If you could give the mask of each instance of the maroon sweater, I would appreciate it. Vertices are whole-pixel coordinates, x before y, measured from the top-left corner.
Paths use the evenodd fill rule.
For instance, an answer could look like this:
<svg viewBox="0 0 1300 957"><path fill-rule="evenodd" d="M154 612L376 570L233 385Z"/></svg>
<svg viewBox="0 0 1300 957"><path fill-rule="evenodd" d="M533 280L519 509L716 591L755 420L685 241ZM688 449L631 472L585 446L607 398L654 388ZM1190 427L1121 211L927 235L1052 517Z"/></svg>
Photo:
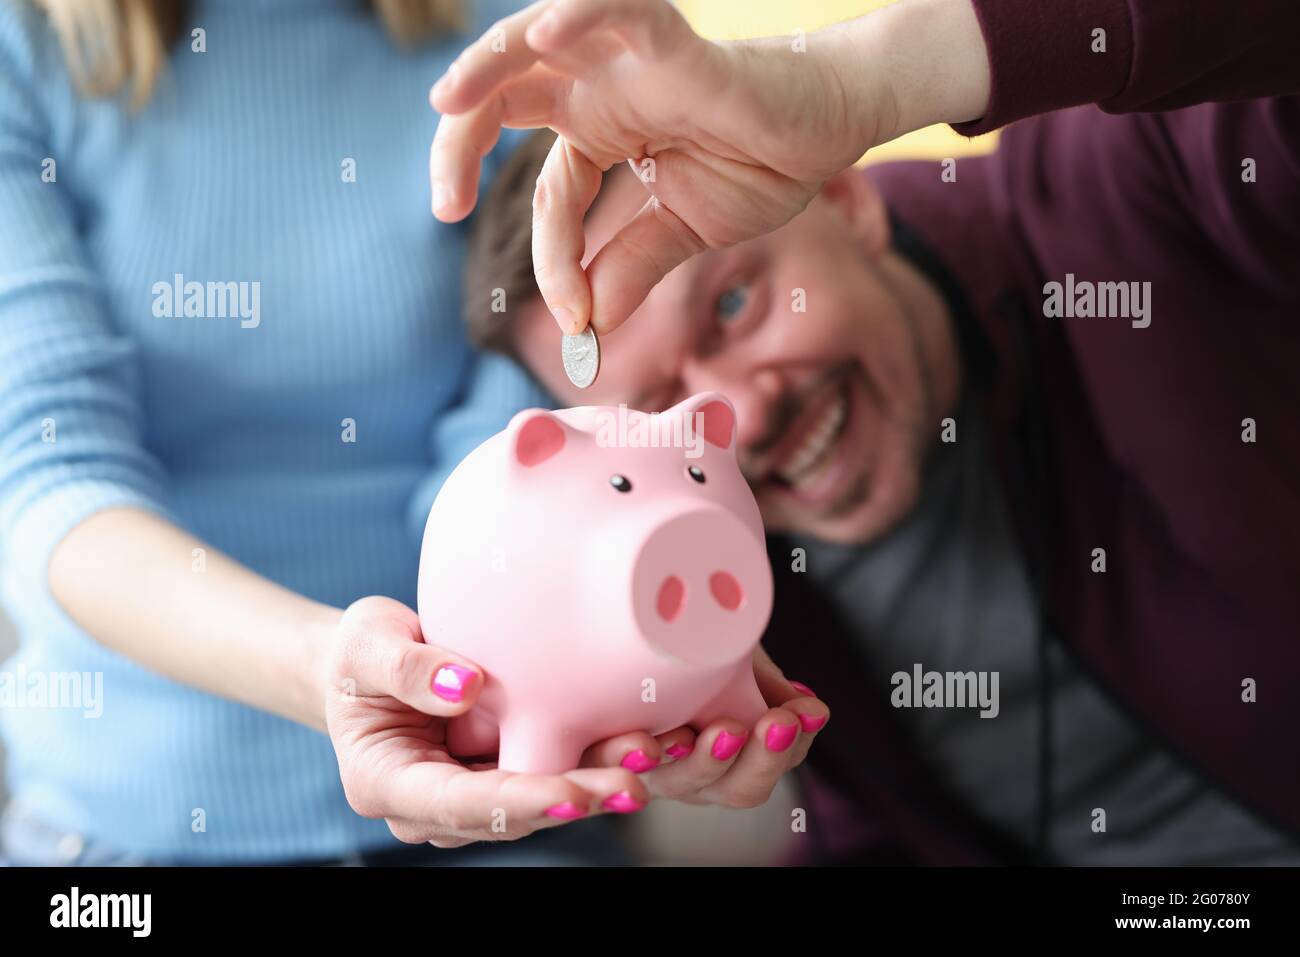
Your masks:
<svg viewBox="0 0 1300 957"><path fill-rule="evenodd" d="M986 403L1016 525L1041 581L1050 628L1113 695L1156 735L1236 797L1294 832L1300 831L1300 96L1300 2L1289 0L1070 0L973 0L991 54L992 101L986 118L957 128L969 135L1052 110L1006 129L996 155L958 161L956 182L943 182L939 163L889 164L870 170L891 208L954 273L996 358ZM1137 329L1128 318L1045 317L1045 283L1068 281L1150 283L1149 326ZM1091 52L1096 28L1106 30L1106 53ZM1257 701L1243 701L1245 679L1254 679ZM1097 548L1105 549L1105 573L1092 570ZM1254 420L1256 442L1242 441L1247 418Z"/></svg>

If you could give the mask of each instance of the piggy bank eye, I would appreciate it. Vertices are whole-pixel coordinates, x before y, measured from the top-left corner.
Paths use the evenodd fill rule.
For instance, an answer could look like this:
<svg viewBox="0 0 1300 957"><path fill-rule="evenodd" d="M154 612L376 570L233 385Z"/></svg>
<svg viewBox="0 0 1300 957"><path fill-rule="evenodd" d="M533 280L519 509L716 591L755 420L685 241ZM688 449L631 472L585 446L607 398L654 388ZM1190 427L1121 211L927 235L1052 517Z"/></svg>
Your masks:
<svg viewBox="0 0 1300 957"><path fill-rule="evenodd" d="M688 475L696 482L703 485L706 481L706 476L702 469L697 466L691 465L687 470Z"/></svg>
<svg viewBox="0 0 1300 957"><path fill-rule="evenodd" d="M611 486L618 491L622 493L626 493L632 490L631 482L624 476L620 474L615 474L610 477L609 481Z"/></svg>

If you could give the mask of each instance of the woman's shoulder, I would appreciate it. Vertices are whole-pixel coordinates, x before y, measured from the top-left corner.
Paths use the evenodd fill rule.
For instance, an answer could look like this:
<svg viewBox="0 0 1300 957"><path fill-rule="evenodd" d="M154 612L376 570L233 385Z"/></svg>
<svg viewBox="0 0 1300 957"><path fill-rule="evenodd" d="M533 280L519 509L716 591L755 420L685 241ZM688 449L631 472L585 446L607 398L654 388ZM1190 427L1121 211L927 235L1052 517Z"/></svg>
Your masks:
<svg viewBox="0 0 1300 957"><path fill-rule="evenodd" d="M9 55L24 54L29 60L51 35L47 14L31 0L0 0L0 45Z"/></svg>
<svg viewBox="0 0 1300 957"><path fill-rule="evenodd" d="M62 75L63 69L56 36L50 26L47 14L30 0L0 0L0 76L34 85L40 77L49 77L55 68ZM56 62L49 62L52 56Z"/></svg>

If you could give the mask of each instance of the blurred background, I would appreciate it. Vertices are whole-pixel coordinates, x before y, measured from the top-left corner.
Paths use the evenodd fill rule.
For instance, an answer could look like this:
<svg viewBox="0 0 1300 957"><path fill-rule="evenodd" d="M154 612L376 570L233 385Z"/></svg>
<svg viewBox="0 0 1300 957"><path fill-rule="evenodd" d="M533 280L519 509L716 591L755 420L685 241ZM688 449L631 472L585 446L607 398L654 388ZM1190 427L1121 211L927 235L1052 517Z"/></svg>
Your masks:
<svg viewBox="0 0 1300 957"><path fill-rule="evenodd" d="M850 19L891 4L893 0L735 0L676 0L676 4L699 33L714 40L784 35L793 37L796 29L808 33L825 26ZM996 143L996 133L970 139L960 136L946 126L934 126L907 135L873 150L867 158L867 162L909 158L928 158L937 159L982 153L992 150Z"/></svg>
<svg viewBox="0 0 1300 957"><path fill-rule="evenodd" d="M628 841L641 859L650 864L766 864L783 850L773 835L793 835L779 822L789 822L792 809L800 804L797 789L788 780L763 807L740 812L663 802L652 805L629 826ZM809 32L889 4L881 0L773 0L678 0L678 5L700 33L715 40ZM872 151L866 162L905 158L945 158L987 152L993 148L996 134L967 140L944 125L921 130ZM0 661L11 655L16 641L11 624L0 607ZM0 807L5 802L4 775L0 762Z"/></svg>

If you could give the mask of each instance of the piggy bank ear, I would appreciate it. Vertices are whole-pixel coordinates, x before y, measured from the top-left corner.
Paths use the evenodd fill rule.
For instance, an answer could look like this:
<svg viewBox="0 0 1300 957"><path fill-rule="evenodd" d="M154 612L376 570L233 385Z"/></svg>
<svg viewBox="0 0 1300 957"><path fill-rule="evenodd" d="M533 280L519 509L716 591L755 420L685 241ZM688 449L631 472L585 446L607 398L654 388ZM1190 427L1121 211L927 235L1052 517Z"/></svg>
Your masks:
<svg viewBox="0 0 1300 957"><path fill-rule="evenodd" d="M529 468L540 465L560 452L569 439L570 429L554 415L546 410L536 408L521 411L514 416L506 429L511 458L516 464Z"/></svg>
<svg viewBox="0 0 1300 957"><path fill-rule="evenodd" d="M716 447L733 452L736 435L736 413L730 401L720 393L706 392L694 395L675 406L673 411L686 419L689 426L700 429L705 440Z"/></svg>

